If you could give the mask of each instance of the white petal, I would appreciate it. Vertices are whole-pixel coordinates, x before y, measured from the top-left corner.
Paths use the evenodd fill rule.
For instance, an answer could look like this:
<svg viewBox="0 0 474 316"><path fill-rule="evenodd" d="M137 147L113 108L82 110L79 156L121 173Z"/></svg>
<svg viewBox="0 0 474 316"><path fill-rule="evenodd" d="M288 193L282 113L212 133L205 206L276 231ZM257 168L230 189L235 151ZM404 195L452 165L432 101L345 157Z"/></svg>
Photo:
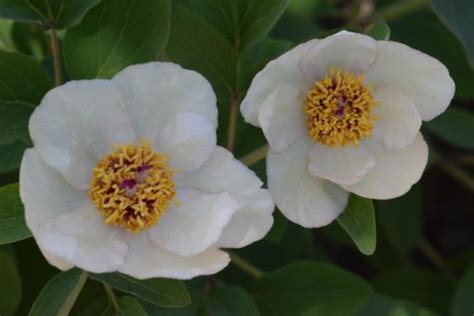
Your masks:
<svg viewBox="0 0 474 316"><path fill-rule="evenodd" d="M150 238L161 247L178 255L185 256L192 256L201 253L206 249L217 243L222 233L223 229L229 222L236 210L240 209L240 205L227 193L205 194L195 189L187 188L179 188L176 198L179 203L179 206L170 206L161 218L158 224L149 231Z"/></svg>
<svg viewBox="0 0 474 316"><path fill-rule="evenodd" d="M246 122L259 127L258 116L259 108L270 93L276 88L279 83L284 82L291 84L303 91L310 89L310 83L306 81L299 67L299 61L309 48L316 44L319 40L311 40L295 47L267 64L253 79L246 96L242 102L240 110Z"/></svg>
<svg viewBox="0 0 474 316"><path fill-rule="evenodd" d="M104 218L94 206L90 203L86 203L75 211L64 212L56 218L47 221L38 233L36 237L44 249L54 255L84 270L96 273L113 272L123 265L128 248L127 241L129 235L125 230L105 224Z"/></svg>
<svg viewBox="0 0 474 316"><path fill-rule="evenodd" d="M377 53L377 42L370 37L365 35L352 33L339 33L322 40L308 50L301 60L300 66L304 74L308 81L313 82L320 80L333 68L360 74L366 71L375 60Z"/></svg>
<svg viewBox="0 0 474 316"><path fill-rule="evenodd" d="M384 145L390 148L397 149L405 147L413 141L417 134L421 126L421 118L419 113L412 101L396 87L385 86L377 86L373 93L374 98L380 103L374 110L374 114L378 116L378 120L376 120L372 134L375 139L382 141Z"/></svg>
<svg viewBox="0 0 474 316"><path fill-rule="evenodd" d="M197 276L214 274L226 267L230 261L229 257L226 253L215 248L210 248L203 252L195 256L185 257L174 254L156 245L145 232L134 237L129 246L129 250L125 264L118 270L135 278L142 279L160 277L180 279L189 279Z"/></svg>
<svg viewBox="0 0 474 316"><path fill-rule="evenodd" d="M319 227L327 225L337 218L340 213L344 210L347 204L349 193L344 190L337 185L325 180L311 175L308 171L308 154L313 141L308 138L302 140L291 146L286 151L279 153L269 151L267 158L267 172L269 189L277 206L280 210L288 219L305 227Z"/></svg>
<svg viewBox="0 0 474 316"><path fill-rule="evenodd" d="M285 150L288 146L307 134L307 129L304 116L303 105L304 95L296 88L290 84L284 83L280 83L276 88L265 100L261 106L259 111L258 118L259 123L272 150L277 152Z"/></svg>
<svg viewBox="0 0 474 316"><path fill-rule="evenodd" d="M206 116L198 114L186 112L179 113L169 121L160 135L156 146L159 152L165 154L168 158L168 162L169 166L181 172L195 169L202 165L210 156L216 145L216 135L215 128Z"/></svg>
<svg viewBox="0 0 474 316"><path fill-rule="evenodd" d="M376 60L367 73L366 80L377 85L392 85L400 89L413 101L419 112L423 120L430 120L446 110L454 94L455 87L447 69L441 62L434 58L400 43L385 41L380 41L378 44L378 55Z"/></svg>
<svg viewBox="0 0 474 316"><path fill-rule="evenodd" d="M217 113L216 98L211 86L207 80L197 72L184 69L175 63L157 62L152 62L144 64L129 66L114 76L113 81L120 89L125 98L133 124L139 139L146 139L154 144L167 123L178 113L185 112L192 112L206 116L213 125L217 128Z"/></svg>
<svg viewBox="0 0 474 316"><path fill-rule="evenodd" d="M428 156L428 148L421 134L419 132L414 141L405 148L396 150L387 148L381 144L373 143L370 148L374 155L376 160L376 166L367 173L363 179L354 185L344 186L347 190L364 197L376 199L391 199L402 195L409 191L412 185L416 183L421 177L427 162Z"/></svg>
<svg viewBox="0 0 474 316"><path fill-rule="evenodd" d="M127 249L119 230L112 228L104 223L104 219L90 202L85 192L81 192L70 186L58 172L52 169L44 163L35 149L28 149L24 155L20 171L20 195L25 208L25 216L27 224L43 253L50 263L63 270L69 268L73 265L97 273L115 270L123 261Z"/></svg>
<svg viewBox="0 0 474 316"><path fill-rule="evenodd" d="M335 147L329 147L319 143L315 144L312 148L309 154L309 163L308 168L310 173L315 176L340 184L353 184L360 180L368 171L370 169L375 166L375 160L370 151L366 149L364 142L361 142L359 146Z"/></svg>
<svg viewBox="0 0 474 316"><path fill-rule="evenodd" d="M261 189L262 181L257 177L253 171L234 158L232 154L222 147L217 147L214 151L210 158L201 168L177 178L176 183L180 186L188 186L196 188L202 191L211 193L226 192L232 195L242 207L234 215L231 220L225 228L219 244L224 247L242 247L251 243L264 237L271 227L273 220L272 213L274 209L274 205L271 196L267 190Z"/></svg>
<svg viewBox="0 0 474 316"><path fill-rule="evenodd" d="M108 80L84 80L69 82L48 92L32 115L29 124L30 133L36 148L46 163L62 173L71 184L80 189L86 189L90 182L92 169L97 163L101 157L112 150L116 144L129 143L135 140L133 129L125 108L124 102L119 90Z"/></svg>

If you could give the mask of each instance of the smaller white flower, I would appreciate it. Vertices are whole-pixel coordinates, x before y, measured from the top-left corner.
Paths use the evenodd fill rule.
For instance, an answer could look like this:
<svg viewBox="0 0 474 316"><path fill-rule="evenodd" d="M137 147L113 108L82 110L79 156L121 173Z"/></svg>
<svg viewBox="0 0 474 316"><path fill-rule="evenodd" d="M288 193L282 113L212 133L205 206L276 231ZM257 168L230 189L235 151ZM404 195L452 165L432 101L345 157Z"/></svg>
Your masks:
<svg viewBox="0 0 474 316"><path fill-rule="evenodd" d="M273 222L272 213L274 206L270 195L255 174L232 156L227 150L216 145L217 109L215 96L209 83L198 73L183 69L176 64L155 62L141 65L131 66L117 74L112 80L94 80L72 81L49 92L33 113L29 127L34 146L24 154L20 172L20 194L25 207L26 221L43 254L51 264L63 270L76 266L95 273L118 271L137 278L166 277L185 279L217 272L229 263L228 254L218 248L242 247L262 238L269 230Z"/></svg>
<svg viewBox="0 0 474 316"><path fill-rule="evenodd" d="M241 111L246 121L262 129L268 141L270 148L267 158L268 185L277 206L289 219L305 227L317 227L329 224L345 209L350 192L364 197L378 199L389 199L405 194L420 178L427 163L428 147L419 131L422 120L430 120L446 110L454 94L454 83L445 67L438 60L402 44L390 41L377 41L367 36L344 31L321 40L312 40L299 45L271 62L255 77L241 106Z"/></svg>

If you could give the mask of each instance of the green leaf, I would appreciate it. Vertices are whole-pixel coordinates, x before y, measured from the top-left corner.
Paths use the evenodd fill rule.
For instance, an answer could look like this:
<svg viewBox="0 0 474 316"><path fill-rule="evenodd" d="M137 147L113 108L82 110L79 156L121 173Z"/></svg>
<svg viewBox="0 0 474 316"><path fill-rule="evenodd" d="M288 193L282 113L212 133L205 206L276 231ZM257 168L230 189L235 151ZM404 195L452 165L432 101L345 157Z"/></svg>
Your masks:
<svg viewBox="0 0 474 316"><path fill-rule="evenodd" d="M377 40L388 40L390 37L390 28L387 23L384 20L380 20L375 23L371 25L365 30L365 34L366 34L372 37Z"/></svg>
<svg viewBox="0 0 474 316"><path fill-rule="evenodd" d="M53 23L55 27L59 29L72 26L80 22L80 21L89 9L98 4L101 0L27 0L28 4L36 11L47 24Z"/></svg>
<svg viewBox="0 0 474 316"><path fill-rule="evenodd" d="M29 139L27 126L29 117L34 109L39 103L44 94L51 88L51 83L47 74L43 68L28 57L17 53L5 52L0 52L0 145L10 144L18 139L29 142Z"/></svg>
<svg viewBox="0 0 474 316"><path fill-rule="evenodd" d="M361 316L435 316L435 314L413 303L400 300L392 298L388 296L378 294L374 294L371 299L368 305L361 311L356 315Z"/></svg>
<svg viewBox="0 0 474 316"><path fill-rule="evenodd" d="M11 243L28 238L32 235L25 223L24 210L19 195L19 188L18 184L12 184L0 188L0 244L4 244Z"/></svg>
<svg viewBox="0 0 474 316"><path fill-rule="evenodd" d="M133 1L125 0L103 0L100 4L91 9L80 23L67 31L64 41L64 60L69 76L74 79L109 78L124 68L130 65L152 61L157 59L158 55L166 45L169 33L171 6L170 0L137 0Z"/></svg>
<svg viewBox="0 0 474 316"><path fill-rule="evenodd" d="M5 252L0 250L0 314L3 316L12 316L19 304L21 297L21 280L14 262L10 256Z"/></svg>
<svg viewBox="0 0 474 316"><path fill-rule="evenodd" d="M257 307L252 299L246 291L239 287L233 286L224 286L222 287L214 288L209 294L207 302L207 311L209 316L258 316L259 312Z"/></svg>
<svg viewBox="0 0 474 316"><path fill-rule="evenodd" d="M344 212L338 217L337 221L349 235L362 253L366 255L370 255L374 253L376 248L376 225L374 208L372 200L361 197L351 193L348 204Z"/></svg>
<svg viewBox="0 0 474 316"><path fill-rule="evenodd" d="M213 28L194 12L189 9L185 6L176 3L173 5L172 24L167 51L171 59L186 68L193 69L204 75L212 84L216 93L220 99L229 94L232 89L236 86L236 74L237 56L234 49L224 36Z"/></svg>
<svg viewBox="0 0 474 316"><path fill-rule="evenodd" d="M455 107L450 107L447 111L431 121L426 123L425 126L429 131L448 143L463 149L474 150L474 138L467 135L474 135L474 112Z"/></svg>
<svg viewBox="0 0 474 316"><path fill-rule="evenodd" d="M220 1L210 0L197 1L193 0L181 0L180 2L199 15L213 28L222 34L237 51L242 51L265 39L265 38L281 16L290 2L289 0L224 0Z"/></svg>
<svg viewBox="0 0 474 316"><path fill-rule="evenodd" d="M31 8L25 0L0 0L0 18L4 18L13 20L24 21L37 21L41 19L36 12Z"/></svg>
<svg viewBox="0 0 474 316"><path fill-rule="evenodd" d="M29 146L22 141L18 140L13 143L6 145L0 145L0 174L12 172L18 170L20 166L22 157L25 150Z"/></svg>
<svg viewBox="0 0 474 316"><path fill-rule="evenodd" d="M68 315L74 304L79 294L87 279L87 273L75 268L58 274L49 281L43 289L34 303L28 315L33 316Z"/></svg>
<svg viewBox="0 0 474 316"><path fill-rule="evenodd" d="M452 311L451 316L460 316L469 315L473 314L474 310L474 302L473 298L474 288L474 263L466 272L464 276L457 286L456 292L454 297L453 304L451 310Z"/></svg>
<svg viewBox="0 0 474 316"><path fill-rule="evenodd" d="M100 315L102 311L106 308L108 303L108 299L102 283L88 278L69 315L72 316L81 316Z"/></svg>
<svg viewBox="0 0 474 316"><path fill-rule="evenodd" d="M444 275L433 271L416 269L403 269L388 271L377 276L372 282L377 293L384 294L401 299L414 302L434 312L444 315L448 315L449 304L454 290L453 281Z"/></svg>
<svg viewBox="0 0 474 316"><path fill-rule="evenodd" d="M365 305L368 301L372 292L371 286L359 277L330 264L313 261L301 261L292 263L284 268L268 274L256 281L249 290L259 306L262 315L278 315L282 316L305 315L323 315L327 316L338 315L352 315Z"/></svg>
<svg viewBox="0 0 474 316"><path fill-rule="evenodd" d="M121 311L123 315L124 316L144 316L148 315L147 313L136 299L133 298L128 296L122 296L118 302Z"/></svg>
<svg viewBox="0 0 474 316"><path fill-rule="evenodd" d="M472 35L472 31L474 28L474 7L471 0L430 0L433 8L440 18L447 26L458 38L462 43L469 58L471 66L474 70L474 39Z"/></svg>
<svg viewBox="0 0 474 316"><path fill-rule="evenodd" d="M148 302L165 307L181 307L190 304L191 300L185 286L181 281L169 279L158 278L143 280L137 280L125 275L118 273L106 273L104 274L93 274L89 276L94 279L102 282L114 288L123 292L132 294Z"/></svg>

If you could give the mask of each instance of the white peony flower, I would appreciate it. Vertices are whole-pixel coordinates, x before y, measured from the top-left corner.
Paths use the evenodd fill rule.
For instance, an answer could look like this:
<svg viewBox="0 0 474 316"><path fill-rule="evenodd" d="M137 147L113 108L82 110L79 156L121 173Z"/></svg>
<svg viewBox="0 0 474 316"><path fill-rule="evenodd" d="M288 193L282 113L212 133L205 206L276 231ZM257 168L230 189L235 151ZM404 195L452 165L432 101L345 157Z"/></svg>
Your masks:
<svg viewBox="0 0 474 316"><path fill-rule="evenodd" d="M229 263L228 254L218 248L243 247L263 237L271 227L274 206L269 192L261 188L262 183L254 173L237 160L226 150L216 145L217 110L215 96L209 83L198 73L183 69L177 64L156 62L128 67L110 80L94 80L72 81L49 92L33 113L28 127L35 147L27 150L23 158L20 174L20 188L27 223L44 255L51 264L63 270L76 266L95 273L118 271L137 278L166 277L185 279L217 272Z"/></svg>
<svg viewBox="0 0 474 316"><path fill-rule="evenodd" d="M445 66L435 59L400 43L388 41L377 41L367 36L344 31L321 40L311 40L298 46L269 63L254 79L241 106L241 112L247 122L262 128L270 147L267 159L268 186L276 205L287 218L305 227L317 227L329 224L346 208L350 191L362 197L378 199L390 199L404 194L419 180L427 163L428 147L419 131L422 120L430 120L446 110L454 93L454 84Z"/></svg>

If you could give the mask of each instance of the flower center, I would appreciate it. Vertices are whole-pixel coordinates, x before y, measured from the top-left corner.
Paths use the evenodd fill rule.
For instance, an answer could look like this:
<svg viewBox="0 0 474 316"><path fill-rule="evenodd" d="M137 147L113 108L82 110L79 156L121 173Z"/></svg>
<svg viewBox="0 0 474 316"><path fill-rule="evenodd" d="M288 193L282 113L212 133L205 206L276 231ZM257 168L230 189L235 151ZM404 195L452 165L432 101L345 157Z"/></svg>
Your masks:
<svg viewBox="0 0 474 316"><path fill-rule="evenodd" d="M371 92L371 88L365 85L363 75L358 75L339 70L331 69L322 80L316 82L307 94L304 103L304 111L306 114L306 120L309 135L316 141L328 146L346 146L350 144L358 144L361 139L365 137L370 136L375 118L371 111L375 106L375 102Z"/></svg>
<svg viewBox="0 0 474 316"><path fill-rule="evenodd" d="M92 171L92 180L90 190L91 199L101 213L105 218L105 223L124 228L131 232L138 232L155 225L168 206L170 201L175 202L175 184L173 180L173 171L166 164L166 157L153 151L148 143L144 143L137 146L131 145L119 145L116 150L101 160Z"/></svg>

